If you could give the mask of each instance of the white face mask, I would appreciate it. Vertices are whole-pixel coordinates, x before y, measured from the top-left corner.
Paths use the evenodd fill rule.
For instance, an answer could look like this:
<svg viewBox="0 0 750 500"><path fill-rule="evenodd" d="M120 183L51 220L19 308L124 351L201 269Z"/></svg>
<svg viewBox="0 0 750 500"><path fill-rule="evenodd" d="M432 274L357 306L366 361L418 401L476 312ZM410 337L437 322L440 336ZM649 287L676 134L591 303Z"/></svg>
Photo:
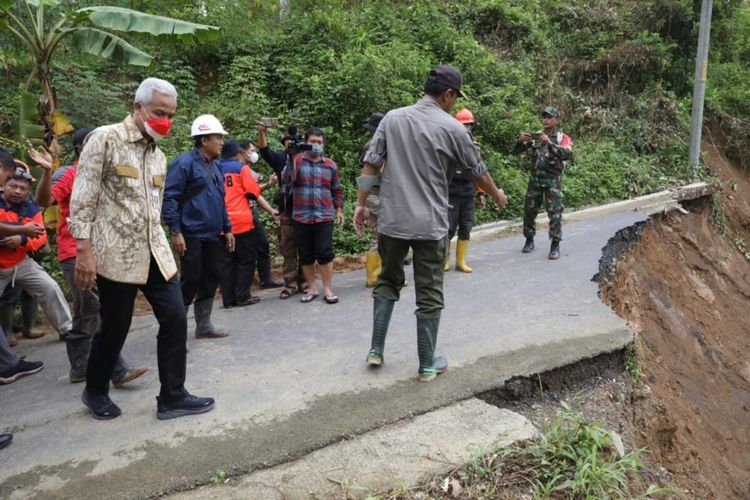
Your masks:
<svg viewBox="0 0 750 500"><path fill-rule="evenodd" d="M259 160L259 154L255 151L254 151L248 155L249 162L252 164L254 164L258 162Z"/></svg>

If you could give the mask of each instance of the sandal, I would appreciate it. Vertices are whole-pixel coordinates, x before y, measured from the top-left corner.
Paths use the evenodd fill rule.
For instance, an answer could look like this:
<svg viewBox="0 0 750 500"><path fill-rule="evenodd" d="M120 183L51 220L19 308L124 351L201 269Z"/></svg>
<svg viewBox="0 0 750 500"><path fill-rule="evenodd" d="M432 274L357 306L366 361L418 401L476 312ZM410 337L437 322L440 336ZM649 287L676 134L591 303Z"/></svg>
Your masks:
<svg viewBox="0 0 750 500"><path fill-rule="evenodd" d="M305 293L299 301L303 303L307 303L311 302L316 299L319 295L319 293Z"/></svg>
<svg viewBox="0 0 750 500"><path fill-rule="evenodd" d="M297 293L298 293L299 289L297 287L285 286L285 287L281 292L279 296L280 299L284 300L289 298L293 295Z"/></svg>
<svg viewBox="0 0 750 500"><path fill-rule="evenodd" d="M328 304L335 304L339 302L339 298L335 295L326 295L324 298L325 302Z"/></svg>

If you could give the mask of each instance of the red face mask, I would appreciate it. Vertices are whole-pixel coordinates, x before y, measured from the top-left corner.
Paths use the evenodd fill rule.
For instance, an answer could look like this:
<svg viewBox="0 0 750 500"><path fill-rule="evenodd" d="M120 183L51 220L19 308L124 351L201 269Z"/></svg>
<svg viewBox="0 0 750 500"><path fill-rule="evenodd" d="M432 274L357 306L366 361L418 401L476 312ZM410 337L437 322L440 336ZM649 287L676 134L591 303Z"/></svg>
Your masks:
<svg viewBox="0 0 750 500"><path fill-rule="evenodd" d="M150 118L146 112L146 119L143 120L145 130L147 134L157 141L168 135L172 126L172 120L166 117L160 118Z"/></svg>

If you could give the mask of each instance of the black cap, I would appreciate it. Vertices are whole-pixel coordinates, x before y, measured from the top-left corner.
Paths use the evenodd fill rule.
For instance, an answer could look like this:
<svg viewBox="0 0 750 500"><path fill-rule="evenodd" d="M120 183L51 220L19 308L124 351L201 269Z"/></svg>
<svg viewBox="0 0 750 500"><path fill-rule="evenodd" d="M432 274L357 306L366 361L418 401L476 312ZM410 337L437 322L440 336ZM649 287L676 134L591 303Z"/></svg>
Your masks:
<svg viewBox="0 0 750 500"><path fill-rule="evenodd" d="M242 148L237 140L231 139L224 142L221 153L222 158L227 159L232 158L242 151Z"/></svg>
<svg viewBox="0 0 750 500"><path fill-rule="evenodd" d="M383 118L385 114L377 112L373 112L369 117L367 122L362 127L374 133L377 129L379 124Z"/></svg>
<svg viewBox="0 0 750 500"><path fill-rule="evenodd" d="M81 128L75 131L72 138L74 149L82 145L86 138L91 132L95 130L93 127L87 127L85 128Z"/></svg>
<svg viewBox="0 0 750 500"><path fill-rule="evenodd" d="M430 71L427 80L429 82L435 82L444 85L457 91L463 98L467 99L467 96L461 91L462 81L462 73L457 69L448 65L440 65Z"/></svg>
<svg viewBox="0 0 750 500"><path fill-rule="evenodd" d="M283 143L288 140L294 140L298 133L298 129L297 129L296 125L292 124L285 129L284 134L281 141L283 145Z"/></svg>

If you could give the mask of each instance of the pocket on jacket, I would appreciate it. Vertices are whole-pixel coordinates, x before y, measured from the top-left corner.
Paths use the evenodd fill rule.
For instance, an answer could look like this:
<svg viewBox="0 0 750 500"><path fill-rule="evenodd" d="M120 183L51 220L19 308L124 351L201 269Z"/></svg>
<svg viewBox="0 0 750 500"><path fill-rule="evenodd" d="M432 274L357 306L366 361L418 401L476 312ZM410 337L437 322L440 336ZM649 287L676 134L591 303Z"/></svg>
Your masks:
<svg viewBox="0 0 750 500"><path fill-rule="evenodd" d="M140 173L138 169L132 165L122 164L117 164L114 168L114 175L109 176L106 185L111 197L118 200L134 199L139 191L144 190L140 178Z"/></svg>
<svg viewBox="0 0 750 500"><path fill-rule="evenodd" d="M163 187L165 182L165 175L154 175L152 181L154 186L157 187Z"/></svg>
<svg viewBox="0 0 750 500"><path fill-rule="evenodd" d="M135 179L139 178L140 172L136 167L129 165L124 164L120 164L115 166L115 171L117 176L135 178Z"/></svg>

